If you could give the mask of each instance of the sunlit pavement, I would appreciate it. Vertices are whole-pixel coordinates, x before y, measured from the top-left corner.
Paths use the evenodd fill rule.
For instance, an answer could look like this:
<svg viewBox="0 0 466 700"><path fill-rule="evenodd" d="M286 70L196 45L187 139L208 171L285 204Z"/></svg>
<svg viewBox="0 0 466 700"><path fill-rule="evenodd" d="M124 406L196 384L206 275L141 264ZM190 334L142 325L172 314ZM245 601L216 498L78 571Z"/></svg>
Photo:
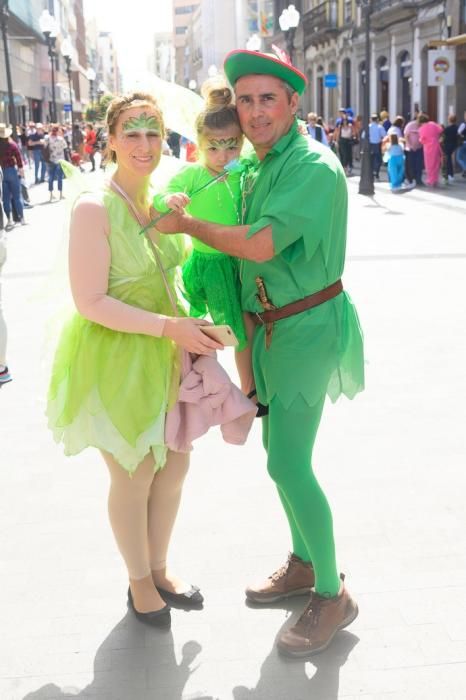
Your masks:
<svg viewBox="0 0 466 700"><path fill-rule="evenodd" d="M245 606L243 589L252 578L270 573L284 561L290 542L273 487L266 474L258 424L244 449L225 445L215 430L196 445L172 549L172 567L201 587L206 599L204 611L174 611L172 630L165 634L144 627L127 612L125 573L106 518L107 475L99 456L91 449L74 458L65 458L47 431L43 415L46 380L42 347L50 300L46 289L70 200L48 204L47 184L30 188L34 208L26 212L27 225L9 233L9 259L4 269L3 292L10 336L8 358L14 381L0 389L1 579L0 700L49 700L74 697L96 700L330 700L363 698L367 700L464 700L466 671L466 537L465 494L466 298L464 287L466 252L466 184L459 177L454 186L393 196L386 183L377 184L374 199L357 195L357 177L350 178L350 219L347 267L343 280L358 308L366 339L367 391L353 402L343 401L327 407L313 460L334 512L339 564L360 607L360 616L348 630L338 634L330 648L311 662L284 660L273 646L277 632L295 618L305 600L257 609ZM96 181L100 174L84 176Z"/></svg>

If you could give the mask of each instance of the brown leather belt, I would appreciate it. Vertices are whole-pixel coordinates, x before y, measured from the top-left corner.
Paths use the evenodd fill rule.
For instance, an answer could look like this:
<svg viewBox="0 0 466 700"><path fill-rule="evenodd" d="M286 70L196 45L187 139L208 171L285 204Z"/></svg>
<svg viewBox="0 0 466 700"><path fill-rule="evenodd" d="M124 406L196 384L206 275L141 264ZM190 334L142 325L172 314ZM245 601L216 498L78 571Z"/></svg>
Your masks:
<svg viewBox="0 0 466 700"><path fill-rule="evenodd" d="M279 308L261 313L257 312L253 312L250 314L253 321L258 325L275 322L317 306L335 297L343 291L343 287L341 279L331 285L317 292Z"/></svg>

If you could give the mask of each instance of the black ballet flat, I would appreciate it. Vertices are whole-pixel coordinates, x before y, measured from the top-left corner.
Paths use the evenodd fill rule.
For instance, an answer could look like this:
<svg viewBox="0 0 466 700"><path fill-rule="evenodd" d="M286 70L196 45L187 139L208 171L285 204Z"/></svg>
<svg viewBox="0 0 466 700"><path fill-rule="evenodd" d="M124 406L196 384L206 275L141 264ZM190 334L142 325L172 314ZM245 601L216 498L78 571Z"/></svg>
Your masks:
<svg viewBox="0 0 466 700"><path fill-rule="evenodd" d="M188 591L181 593L177 593L171 592L157 586L157 589L162 598L181 608L198 608L202 607L204 599L198 587L193 585Z"/></svg>
<svg viewBox="0 0 466 700"><path fill-rule="evenodd" d="M256 414L256 418L260 418L269 414L269 409L268 405L265 405L259 402L256 403L258 410ZM247 398L252 399L255 395L256 397L257 393L256 389L254 389L248 393Z"/></svg>
<svg viewBox="0 0 466 700"><path fill-rule="evenodd" d="M130 588L128 588L128 604L134 614L138 620L148 625L162 629L169 629L171 625L170 605L166 605L161 609L156 611L152 611L145 613L140 612L135 608L133 599Z"/></svg>

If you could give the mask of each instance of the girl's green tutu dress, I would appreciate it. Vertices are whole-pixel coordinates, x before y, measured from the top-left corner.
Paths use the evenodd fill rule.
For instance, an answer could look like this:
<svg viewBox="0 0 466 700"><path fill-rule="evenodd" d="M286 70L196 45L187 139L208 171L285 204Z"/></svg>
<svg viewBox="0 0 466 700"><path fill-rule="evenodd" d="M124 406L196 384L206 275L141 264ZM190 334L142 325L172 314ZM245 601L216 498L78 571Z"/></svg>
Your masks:
<svg viewBox="0 0 466 700"><path fill-rule="evenodd" d="M66 455L77 454L89 445L111 453L124 469L131 473L149 452L153 453L157 469L164 465L167 451L164 442L165 415L176 399L179 382L179 354L176 345L168 338L116 331L86 319L76 311L63 328L55 356L49 390L47 408L48 423L57 442L63 442ZM110 229L111 265L109 275L108 295L128 304L151 312L172 316L173 312L162 279L146 238L140 234L140 227L128 211L126 203L108 187L102 192L102 201L109 215ZM176 270L186 258L184 236L160 236L159 249L169 283L175 291Z"/></svg>
<svg viewBox="0 0 466 700"><path fill-rule="evenodd" d="M190 305L190 315L203 318L208 312L216 325L230 324L239 341L238 351L244 349L247 344L240 299L239 265L237 259L213 249L195 238L192 238L193 250L183 267L182 276L185 295ZM239 225L241 221L241 196L240 173L232 171L225 179L215 182L194 197L186 209L189 214L196 218L224 225ZM183 167L170 181L167 187L154 198L154 208L162 212L169 211L163 199L169 194L183 192L189 196L196 190L212 180L213 175L200 162Z"/></svg>

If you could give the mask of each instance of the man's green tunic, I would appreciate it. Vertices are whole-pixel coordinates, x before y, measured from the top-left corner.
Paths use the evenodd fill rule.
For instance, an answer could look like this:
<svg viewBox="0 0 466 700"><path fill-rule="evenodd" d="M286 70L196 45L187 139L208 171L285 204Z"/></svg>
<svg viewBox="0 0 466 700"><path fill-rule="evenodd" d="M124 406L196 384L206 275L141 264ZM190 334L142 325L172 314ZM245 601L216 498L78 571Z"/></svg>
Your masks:
<svg viewBox="0 0 466 700"><path fill-rule="evenodd" d="M288 133L277 142L263 160L256 162L244 181L245 223L251 224L247 238L267 226L271 225L275 255L270 261L259 263L243 260L241 266L243 309L252 312L263 310L257 298L256 276L263 278L271 303L279 307L323 289L342 277L345 257L347 218L347 187L345 175L339 161L329 148L300 134L295 122ZM343 292L335 298L319 306L275 323L270 349L265 348L265 327L256 328L253 346L253 364L259 400L268 404L277 395L286 408L300 394L311 407L326 393L334 402L342 393L351 398L364 388L363 338L356 310L347 293Z"/></svg>

